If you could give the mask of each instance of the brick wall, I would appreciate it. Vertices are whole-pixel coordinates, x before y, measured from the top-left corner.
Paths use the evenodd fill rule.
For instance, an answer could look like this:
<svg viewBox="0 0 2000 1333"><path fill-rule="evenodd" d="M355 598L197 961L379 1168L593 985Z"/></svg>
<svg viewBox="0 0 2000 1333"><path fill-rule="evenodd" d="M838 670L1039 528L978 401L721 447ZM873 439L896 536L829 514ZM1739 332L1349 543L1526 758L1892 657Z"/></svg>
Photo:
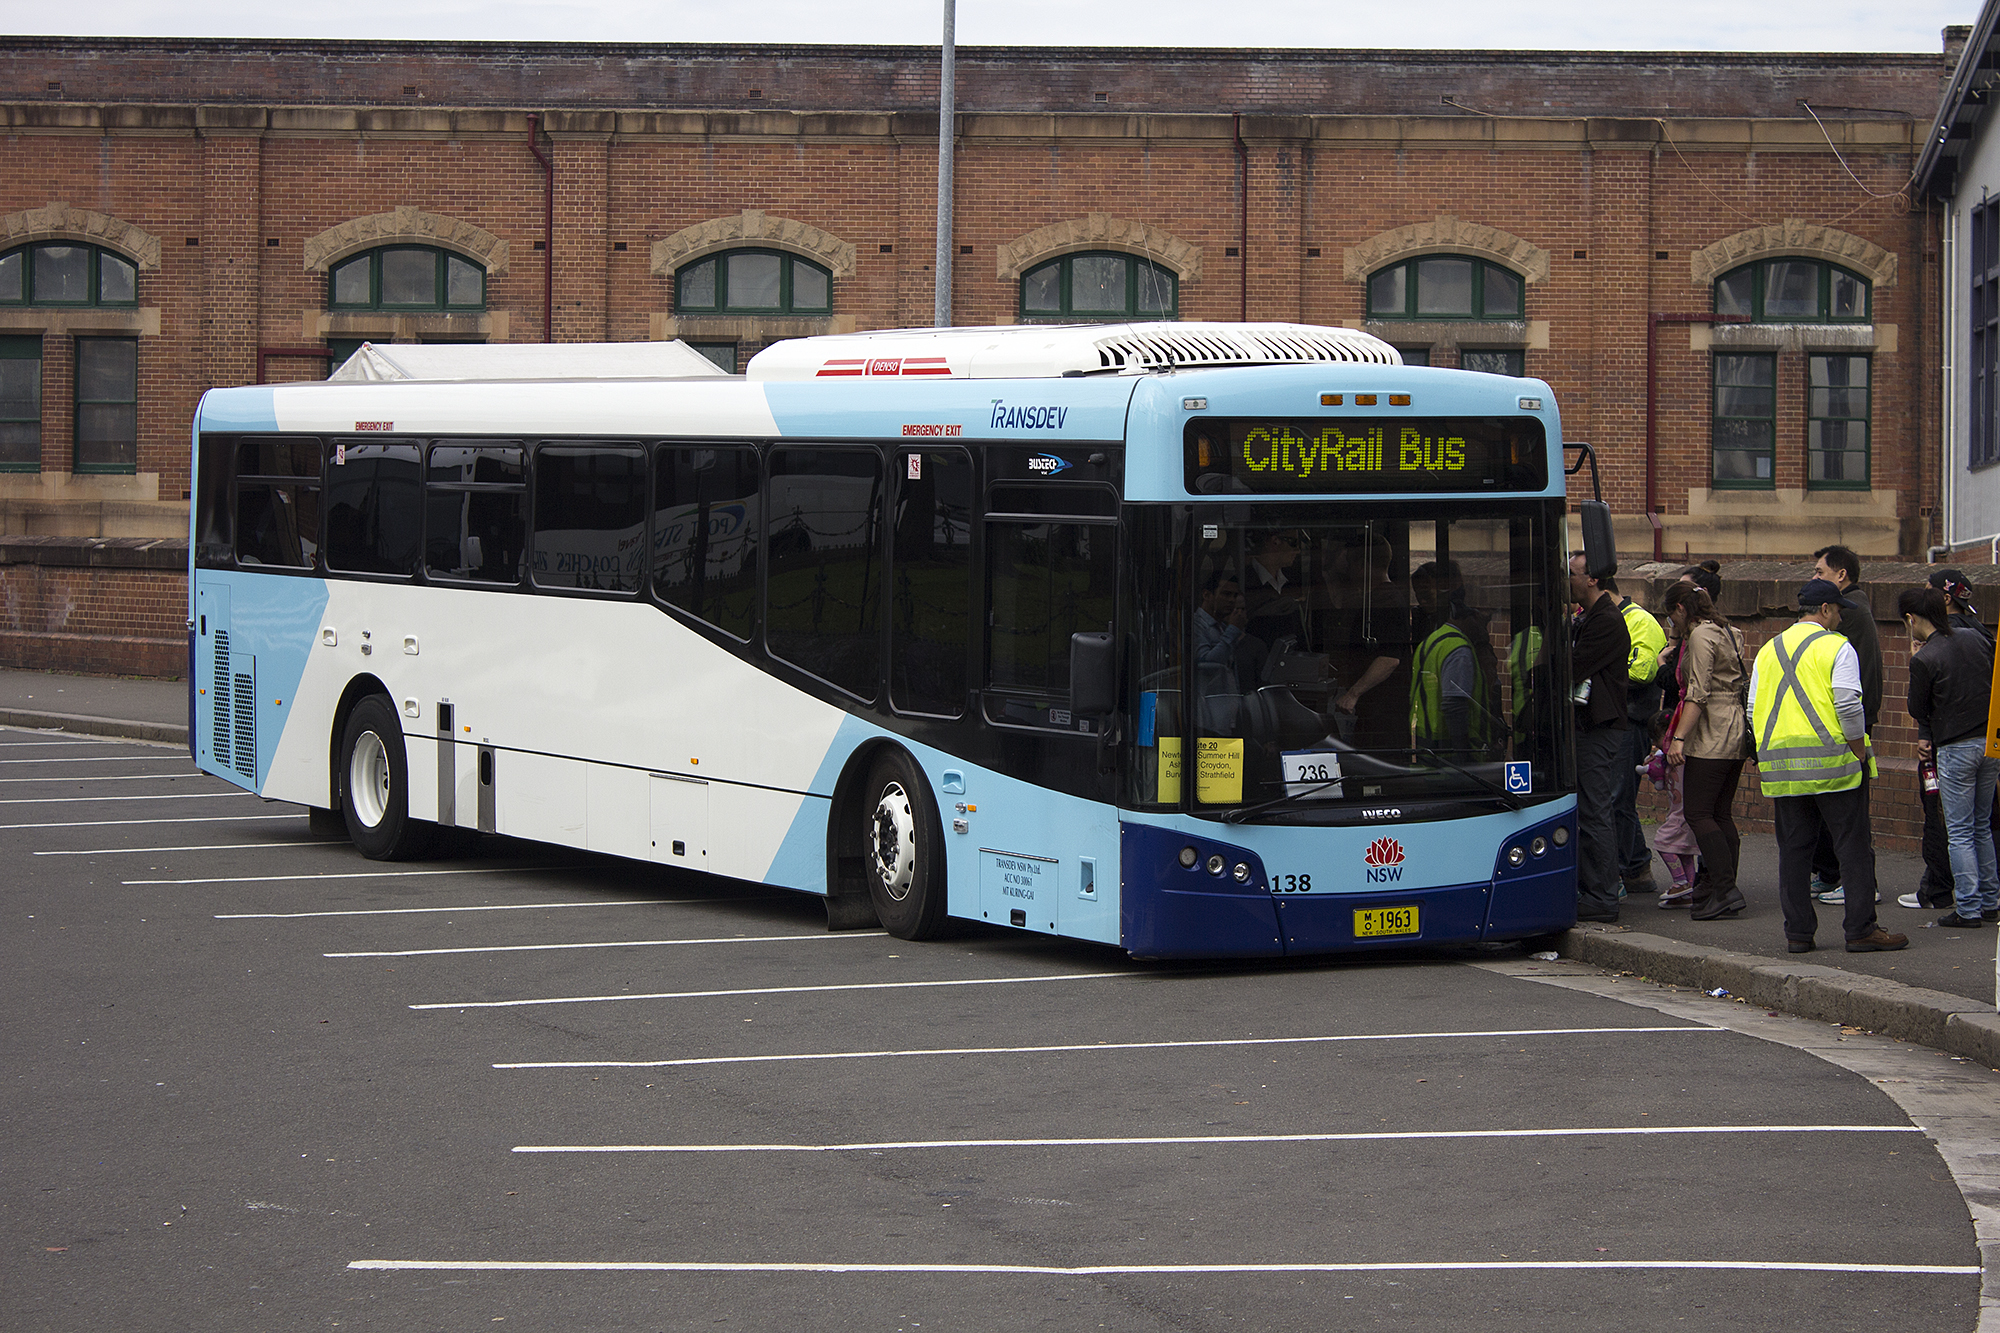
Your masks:
<svg viewBox="0 0 2000 1333"><path fill-rule="evenodd" d="M1709 286L1692 278L1693 253L1748 228L1799 219L1888 252L1896 268L1874 288L1873 490L1843 497L1804 491L1805 352L1779 356L1778 509L1719 520L1693 511L1709 465L1710 358L1696 329L1664 327L1656 356L1658 429L1650 464L1666 556L1785 557L1837 538L1875 558L1917 555L1931 540L1935 489L1935 219L1897 204L1948 72L1942 56L960 49L953 286L955 323L1012 322L1019 295L996 253L1035 229L1098 214L1144 223L1200 250L1200 266L1179 287L1182 318L1360 324L1366 292L1342 257L1387 232L1448 214L1519 237L1548 255L1547 277L1528 284L1526 370L1554 386L1568 436L1593 442L1626 548L1647 542L1647 316L1708 309ZM319 365L288 350L320 342L327 278L304 267L304 242L342 223L408 206L476 226L509 243L509 264L488 274L489 323L506 341L642 339L673 316L672 275L651 272L652 242L748 208L810 224L856 247L855 272L834 282L834 317L847 329L929 324L935 279L936 61L931 49L0 38L0 218L61 200L128 222L161 239L160 266L140 274L140 303L160 327L140 340L140 474L158 477L152 533L184 525L188 419L209 386L315 376ZM73 335L44 338L44 472L69 469ZM0 532L73 532L59 511L0 487ZM544 235L544 174L529 148L530 115L540 117L555 164L555 234ZM734 329L740 359L797 329Z"/></svg>
<svg viewBox="0 0 2000 1333"><path fill-rule="evenodd" d="M185 541L83 540L43 537L0 537L0 666L177 679L185 677L187 665Z"/></svg>

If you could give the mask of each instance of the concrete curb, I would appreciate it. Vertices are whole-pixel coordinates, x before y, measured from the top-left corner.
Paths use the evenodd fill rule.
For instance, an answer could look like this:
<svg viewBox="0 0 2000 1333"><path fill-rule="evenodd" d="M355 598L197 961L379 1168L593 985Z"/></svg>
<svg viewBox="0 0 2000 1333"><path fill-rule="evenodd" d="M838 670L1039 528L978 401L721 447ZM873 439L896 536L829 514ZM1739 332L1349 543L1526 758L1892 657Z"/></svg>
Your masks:
<svg viewBox="0 0 2000 1333"><path fill-rule="evenodd" d="M1556 948L1562 956L1606 968L1632 972L1652 980L1708 991L1722 988L1757 1005L1802 1017L1853 1027L1931 1047L1981 1062L1987 1068L2000 1069L2000 1014L1991 1006L1959 996L1828 967L1706 948L1642 932L1620 931L1598 926L1579 926L1562 937Z"/></svg>
<svg viewBox="0 0 2000 1333"><path fill-rule="evenodd" d="M185 748L188 742L187 727L183 725L9 708L0 708L0 724L42 730L51 729L77 733L174 744Z"/></svg>

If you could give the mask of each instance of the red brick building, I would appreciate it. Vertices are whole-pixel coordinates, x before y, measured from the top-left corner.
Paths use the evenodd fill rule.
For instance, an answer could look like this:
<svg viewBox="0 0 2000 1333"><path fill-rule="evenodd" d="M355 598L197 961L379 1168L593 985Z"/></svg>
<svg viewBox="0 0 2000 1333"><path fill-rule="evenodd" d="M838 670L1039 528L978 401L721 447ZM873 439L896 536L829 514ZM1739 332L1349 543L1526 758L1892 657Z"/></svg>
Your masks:
<svg viewBox="0 0 2000 1333"><path fill-rule="evenodd" d="M1904 191L1955 56L960 49L952 317L961 325L1053 318L1274 319L1367 327L1418 357L1545 378L1563 406L1566 434L1595 443L1627 553L1781 559L1841 540L1871 559L1916 558L1936 536L1936 214ZM183 601L170 572L185 538L189 417L208 386L315 376L357 342L683 339L732 364L784 336L931 323L937 162L937 53L927 48L282 42L7 38L0 41L7 170L0 174L0 662L179 671Z"/></svg>

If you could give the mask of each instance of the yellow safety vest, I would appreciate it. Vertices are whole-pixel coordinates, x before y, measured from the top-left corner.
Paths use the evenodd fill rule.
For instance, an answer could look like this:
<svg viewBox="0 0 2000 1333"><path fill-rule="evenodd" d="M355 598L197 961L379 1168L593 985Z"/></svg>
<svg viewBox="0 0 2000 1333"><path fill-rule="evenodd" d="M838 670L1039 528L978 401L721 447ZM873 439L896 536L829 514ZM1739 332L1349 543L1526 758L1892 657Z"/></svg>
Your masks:
<svg viewBox="0 0 2000 1333"><path fill-rule="evenodd" d="M1848 790L1859 786L1865 768L1842 735L1831 684L1834 662L1847 640L1838 633L1807 622L1798 622L1767 642L1759 652L1756 664L1757 687L1753 710L1757 729L1757 755L1762 792L1771 797L1808 795ZM1872 756L1866 766L1869 777L1875 774Z"/></svg>
<svg viewBox="0 0 2000 1333"><path fill-rule="evenodd" d="M1620 609L1629 633L1628 678L1632 683L1650 684L1658 673L1659 656L1666 643L1665 632L1658 619L1635 601L1627 600Z"/></svg>
<svg viewBox="0 0 2000 1333"><path fill-rule="evenodd" d="M1460 648L1472 649L1470 637L1454 623L1446 622L1425 639L1416 652L1411 679L1410 717L1413 742L1419 746L1437 747L1447 743L1443 718L1442 672L1449 657ZM1492 727L1487 705L1492 686L1484 665L1474 651L1475 693L1468 720L1468 744L1482 755L1490 748Z"/></svg>

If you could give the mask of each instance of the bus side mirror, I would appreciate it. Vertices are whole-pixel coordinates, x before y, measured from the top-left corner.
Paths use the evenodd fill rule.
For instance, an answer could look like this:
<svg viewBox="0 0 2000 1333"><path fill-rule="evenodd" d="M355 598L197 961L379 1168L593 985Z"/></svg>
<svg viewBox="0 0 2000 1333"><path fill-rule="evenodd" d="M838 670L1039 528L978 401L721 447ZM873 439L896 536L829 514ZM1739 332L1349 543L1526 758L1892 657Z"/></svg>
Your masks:
<svg viewBox="0 0 2000 1333"><path fill-rule="evenodd" d="M1579 508L1587 574L1593 578L1611 577L1616 575L1618 561L1609 503L1597 500L1579 501Z"/></svg>
<svg viewBox="0 0 2000 1333"><path fill-rule="evenodd" d="M1115 641L1111 632L1080 632L1072 634L1070 644L1070 708L1072 713L1085 716L1103 716L1116 710L1117 686Z"/></svg>

